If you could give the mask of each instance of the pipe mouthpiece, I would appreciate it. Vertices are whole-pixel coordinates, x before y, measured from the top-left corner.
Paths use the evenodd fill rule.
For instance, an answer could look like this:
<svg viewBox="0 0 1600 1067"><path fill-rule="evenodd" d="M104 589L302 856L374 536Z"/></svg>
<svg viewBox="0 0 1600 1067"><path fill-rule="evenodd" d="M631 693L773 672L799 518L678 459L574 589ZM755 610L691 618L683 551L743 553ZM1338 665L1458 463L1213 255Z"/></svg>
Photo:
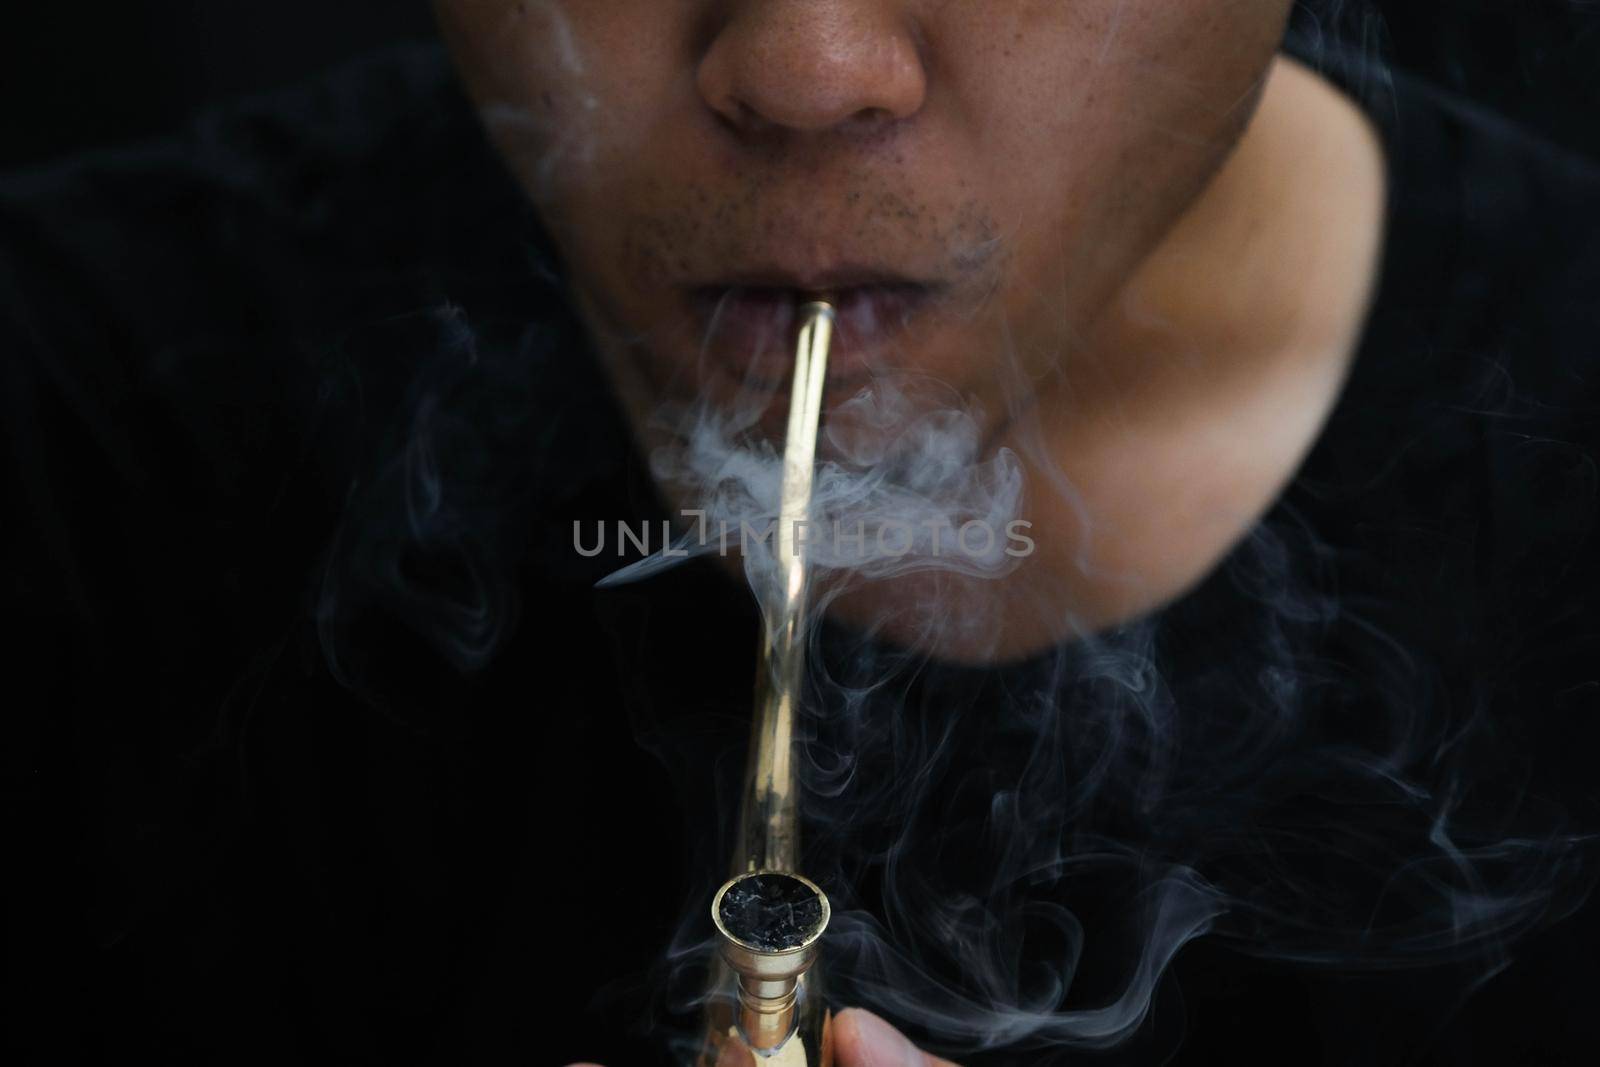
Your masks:
<svg viewBox="0 0 1600 1067"><path fill-rule="evenodd" d="M837 295L828 291L801 294L798 301L799 311L799 321L804 323L809 316L818 314L835 315L838 303Z"/></svg>

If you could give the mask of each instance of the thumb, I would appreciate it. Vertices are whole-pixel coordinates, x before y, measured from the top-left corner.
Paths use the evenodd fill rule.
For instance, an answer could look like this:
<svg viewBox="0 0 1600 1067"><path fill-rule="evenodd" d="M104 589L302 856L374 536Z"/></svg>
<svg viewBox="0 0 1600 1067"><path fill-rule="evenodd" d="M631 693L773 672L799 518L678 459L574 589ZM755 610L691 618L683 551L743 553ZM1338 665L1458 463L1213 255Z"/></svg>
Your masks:
<svg viewBox="0 0 1600 1067"><path fill-rule="evenodd" d="M862 1009L847 1009L839 1014L832 1023L832 1035L838 1067L957 1067L950 1062L920 1051L903 1035L886 1021Z"/></svg>

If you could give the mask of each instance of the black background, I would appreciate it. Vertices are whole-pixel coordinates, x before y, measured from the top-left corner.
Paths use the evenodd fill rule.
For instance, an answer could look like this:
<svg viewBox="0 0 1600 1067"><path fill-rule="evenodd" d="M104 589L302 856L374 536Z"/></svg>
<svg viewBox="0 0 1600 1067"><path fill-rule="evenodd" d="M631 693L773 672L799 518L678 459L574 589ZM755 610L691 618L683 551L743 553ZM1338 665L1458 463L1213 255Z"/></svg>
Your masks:
<svg viewBox="0 0 1600 1067"><path fill-rule="evenodd" d="M89 5L12 1L0 35L0 165L12 169L92 146L137 139L180 127L190 115L212 103L294 82L375 46L427 38L434 29L425 0L274 0L268 3L208 0L157 0ZM1345 0L1345 20L1400 65L1474 97L1536 132L1600 158L1600 5L1591 0L1380 0L1361 9L1359 0ZM1350 12L1374 11L1369 19Z"/></svg>

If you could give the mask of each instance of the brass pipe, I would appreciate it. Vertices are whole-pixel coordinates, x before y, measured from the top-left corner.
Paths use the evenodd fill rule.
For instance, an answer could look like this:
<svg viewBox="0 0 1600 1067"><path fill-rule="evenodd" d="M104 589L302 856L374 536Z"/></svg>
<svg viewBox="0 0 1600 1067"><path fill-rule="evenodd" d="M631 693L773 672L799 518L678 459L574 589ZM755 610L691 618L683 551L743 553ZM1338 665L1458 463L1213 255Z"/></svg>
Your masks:
<svg viewBox="0 0 1600 1067"><path fill-rule="evenodd" d="M777 531L774 536L775 572L760 595L764 631L732 874L711 903L719 944L712 992L707 1003L707 1039L700 1064L754 1063L754 1057L780 1066L830 1067L829 1016L814 964L830 912L826 894L797 872L799 849L797 782L793 760L796 715L803 685L809 602L809 566L806 523L810 523L816 449L835 313L831 299L819 296L800 305Z"/></svg>
<svg viewBox="0 0 1600 1067"><path fill-rule="evenodd" d="M775 572L762 604L765 634L759 671L734 874L758 870L793 871L798 861L797 802L791 761L794 723L804 669L809 577L808 556L802 525L810 520L816 446L832 331L834 309L827 301L819 300L802 305L785 448L778 524L774 538Z"/></svg>

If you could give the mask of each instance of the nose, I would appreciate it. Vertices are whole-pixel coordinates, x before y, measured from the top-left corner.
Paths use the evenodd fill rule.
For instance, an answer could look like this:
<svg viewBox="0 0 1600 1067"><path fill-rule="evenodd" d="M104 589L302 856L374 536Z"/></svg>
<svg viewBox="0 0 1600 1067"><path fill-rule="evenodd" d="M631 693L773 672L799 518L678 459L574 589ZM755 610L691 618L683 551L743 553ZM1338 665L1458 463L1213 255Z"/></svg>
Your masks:
<svg viewBox="0 0 1600 1067"><path fill-rule="evenodd" d="M913 24L902 0L748 0L723 6L727 16L716 29L697 71L697 88L709 107L743 133L779 127L794 131L816 132L907 118L922 108L927 92L927 75Z"/></svg>

